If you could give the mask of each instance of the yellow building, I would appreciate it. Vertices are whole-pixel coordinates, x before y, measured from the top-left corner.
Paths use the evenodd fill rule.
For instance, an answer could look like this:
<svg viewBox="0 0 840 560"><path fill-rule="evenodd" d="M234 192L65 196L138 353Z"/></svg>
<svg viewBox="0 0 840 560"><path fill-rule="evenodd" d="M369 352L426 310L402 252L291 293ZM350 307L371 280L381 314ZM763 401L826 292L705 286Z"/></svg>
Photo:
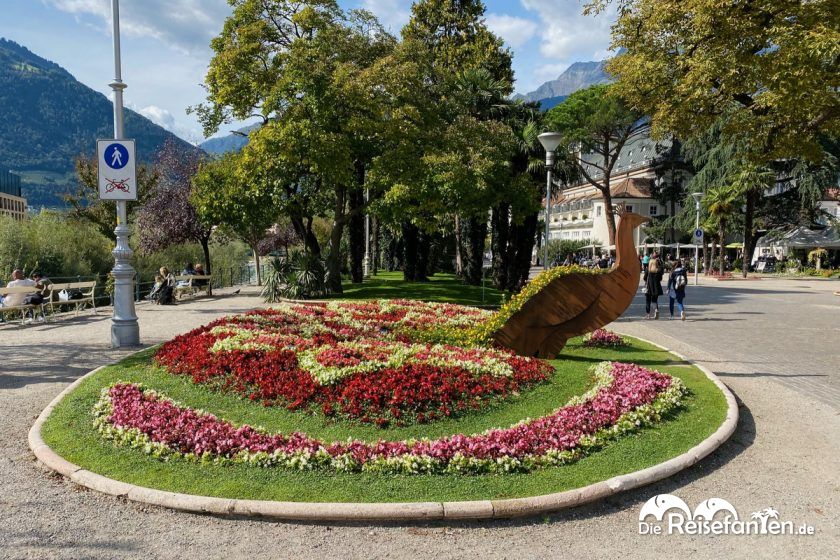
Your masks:
<svg viewBox="0 0 840 560"><path fill-rule="evenodd" d="M5 170L0 169L0 215L9 215L16 219L21 220L25 218L27 211L27 203L25 198L21 196L20 176Z"/></svg>

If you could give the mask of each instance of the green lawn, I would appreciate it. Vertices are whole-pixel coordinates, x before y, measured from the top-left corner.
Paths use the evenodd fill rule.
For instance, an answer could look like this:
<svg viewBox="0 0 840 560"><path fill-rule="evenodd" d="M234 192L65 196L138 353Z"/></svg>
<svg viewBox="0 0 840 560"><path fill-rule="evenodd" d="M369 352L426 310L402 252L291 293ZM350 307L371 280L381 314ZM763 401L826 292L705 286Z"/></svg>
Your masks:
<svg viewBox="0 0 840 560"><path fill-rule="evenodd" d="M221 497L270 500L379 502L472 500L537 495L579 487L623 473L648 467L684 452L710 435L724 420L727 406L723 395L700 370L653 346L634 340L629 347L613 350L590 350L572 340L560 359L552 362L557 371L549 382L506 402L459 419L443 421L424 426L385 429L324 422L322 417L251 404L231 395L221 395L150 366L150 351L141 352L88 378L57 406L43 428L43 439L60 455L84 468L115 479L164 490ZM334 439L353 437L370 440L380 437L390 439L425 435L432 437L459 432L472 433L494 426L505 427L523 418L542 415L563 404L571 395L581 393L590 383L589 366L605 359L635 362L680 377L692 392L683 409L675 416L657 426L619 440L572 465L515 475L438 476L403 476L290 471L242 466L204 466L176 460L164 463L144 455L138 450L119 448L101 439L92 427L91 409L103 387L117 380L140 381L189 406L198 407L237 423L247 423L278 431L301 430L319 438Z"/></svg>
<svg viewBox="0 0 840 560"><path fill-rule="evenodd" d="M343 282L344 293L334 297L342 299L381 299L398 298L482 306L495 306L501 303L503 293L493 288L489 279L484 279L485 287L465 285L456 275L439 273L432 276L428 282L407 282L403 280L402 272L379 272L376 276L372 276L361 284L353 284L347 280Z"/></svg>

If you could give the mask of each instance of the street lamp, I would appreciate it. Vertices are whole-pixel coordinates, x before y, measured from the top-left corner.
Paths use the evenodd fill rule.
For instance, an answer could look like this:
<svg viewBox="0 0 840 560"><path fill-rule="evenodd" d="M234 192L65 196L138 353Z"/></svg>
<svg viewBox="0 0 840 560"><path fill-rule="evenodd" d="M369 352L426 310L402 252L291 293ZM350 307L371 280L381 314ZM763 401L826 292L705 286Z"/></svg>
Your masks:
<svg viewBox="0 0 840 560"><path fill-rule="evenodd" d="M695 225L695 231L699 229L700 207L700 202L703 196L703 192L695 192L691 194L695 201L696 216ZM698 284L699 250L699 246L697 243L697 239L695 236L695 248L694 271L694 285L697 286Z"/></svg>
<svg viewBox="0 0 840 560"><path fill-rule="evenodd" d="M546 164L547 174L546 197L545 224L544 263L544 269L548 269L548 246L550 222L551 205L552 168L555 161L555 152L561 141L561 134L554 132L546 132L539 135L538 139L546 151Z"/></svg>
<svg viewBox="0 0 840 560"><path fill-rule="evenodd" d="M128 242L129 230L127 222L127 202L123 200L116 200L117 224L115 229L116 245L112 252L115 258L115 265L112 272L115 281L113 313L111 331L111 343L114 348L138 345L140 341L138 320L135 312L133 287L135 272L130 262L133 253ZM115 63L115 79L109 84L114 94L114 136L115 140L124 139L123 112L123 90L127 87L121 78L121 61L119 15L119 0L112 0L113 40Z"/></svg>

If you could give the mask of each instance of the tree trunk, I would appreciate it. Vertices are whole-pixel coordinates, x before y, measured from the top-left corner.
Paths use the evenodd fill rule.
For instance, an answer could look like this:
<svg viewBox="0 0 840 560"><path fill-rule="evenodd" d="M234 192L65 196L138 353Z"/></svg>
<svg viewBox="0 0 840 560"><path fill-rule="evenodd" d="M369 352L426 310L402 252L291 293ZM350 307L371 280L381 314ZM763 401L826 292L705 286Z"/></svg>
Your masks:
<svg viewBox="0 0 840 560"><path fill-rule="evenodd" d="M376 217L372 217L371 220L371 256L370 254L371 261L369 265L372 276L376 276L378 271L380 258L379 236L380 230L379 232L380 225L379 221Z"/></svg>
<svg viewBox="0 0 840 560"><path fill-rule="evenodd" d="M463 276L462 239L462 233L461 222L459 214L456 214L454 218L455 249L455 273L459 276Z"/></svg>
<svg viewBox="0 0 840 560"><path fill-rule="evenodd" d="M747 277L752 255L754 248L754 238L753 231L756 200L760 192L750 188L746 193L746 208L744 220L744 224L742 266L742 274L743 278Z"/></svg>
<svg viewBox="0 0 840 560"><path fill-rule="evenodd" d="M492 277L494 287L501 290L507 289L508 284L508 274L510 267L511 248L509 246L511 236L510 215L510 208L508 203L501 203L492 210L492 223L491 244L493 255L492 267L493 267Z"/></svg>
<svg viewBox="0 0 840 560"><path fill-rule="evenodd" d="M364 235L365 231L364 224L365 217L361 209L364 204L364 194L359 188L349 193L349 203L352 214L348 228L349 240L350 264L351 281L355 284L359 284L363 282L364 274L364 262L365 242Z"/></svg>
<svg viewBox="0 0 840 560"><path fill-rule="evenodd" d="M419 230L417 238L417 257L414 281L419 282L428 282L428 273L430 261L430 256L431 242L430 235L423 230Z"/></svg>
<svg viewBox="0 0 840 560"><path fill-rule="evenodd" d="M705 270L705 275L709 275L713 272L714 260L716 252L715 251L715 240L713 237L711 240L709 254L709 262L708 266Z"/></svg>
<svg viewBox="0 0 840 560"><path fill-rule="evenodd" d="M326 261L326 265L328 276L327 281L330 292L339 294L343 293L341 282L341 240L343 233L344 226L342 221L334 220L332 229L330 235L330 243L329 252Z"/></svg>
<svg viewBox="0 0 840 560"><path fill-rule="evenodd" d="M210 259L209 242L209 236L203 237L200 241L200 243L204 257L204 269L206 275L211 275L212 271ZM208 295L212 295L212 281L208 285Z"/></svg>
<svg viewBox="0 0 840 560"><path fill-rule="evenodd" d="M464 278L466 283L472 285L481 285L483 270L484 248L487 232L487 216L472 217L464 223L465 229L465 235L467 243L467 253L464 265Z"/></svg>
<svg viewBox="0 0 840 560"><path fill-rule="evenodd" d="M262 286L262 280L260 262L260 258L259 253L257 249L257 243L253 243L252 250L254 254L255 262L256 278L257 286Z"/></svg>
<svg viewBox="0 0 840 560"><path fill-rule="evenodd" d="M670 202L670 206L669 215L668 219L670 224L668 228L669 232L669 238L668 243L672 243L676 242L676 230L674 226L674 221L676 214L676 203L675 199L671 196Z"/></svg>
<svg viewBox="0 0 840 560"><path fill-rule="evenodd" d="M293 227L298 237L302 240L307 251L311 254L320 257L321 253L320 245L317 238L312 231L312 217L305 217L290 215L290 219Z"/></svg>
<svg viewBox="0 0 840 560"><path fill-rule="evenodd" d="M602 198L604 204L605 218L607 223L609 239L609 245L615 245L616 231L615 214L612 203L611 194L609 187L609 179L605 180L607 188L601 190Z"/></svg>
<svg viewBox="0 0 840 560"><path fill-rule="evenodd" d="M713 255L710 255L709 245L708 240L708 236L704 234L703 241L703 271L705 275L708 275L711 267L711 262L713 262ZM713 244L712 246L712 252L713 250Z"/></svg>
<svg viewBox="0 0 840 560"><path fill-rule="evenodd" d="M532 253L535 245L538 220L537 212L525 217L521 225L515 224L511 226L509 267L507 284L504 289L513 292L518 292L527 283L530 270Z"/></svg>
<svg viewBox="0 0 840 560"><path fill-rule="evenodd" d="M723 277L725 270L724 262L725 236L725 220L721 218L719 226L720 248L719 256L720 260L719 270L720 272L720 276Z"/></svg>
<svg viewBox="0 0 840 560"><path fill-rule="evenodd" d="M403 270L404 280L411 282L416 280L417 271L418 249L418 228L410 222L405 221L401 225L403 244Z"/></svg>

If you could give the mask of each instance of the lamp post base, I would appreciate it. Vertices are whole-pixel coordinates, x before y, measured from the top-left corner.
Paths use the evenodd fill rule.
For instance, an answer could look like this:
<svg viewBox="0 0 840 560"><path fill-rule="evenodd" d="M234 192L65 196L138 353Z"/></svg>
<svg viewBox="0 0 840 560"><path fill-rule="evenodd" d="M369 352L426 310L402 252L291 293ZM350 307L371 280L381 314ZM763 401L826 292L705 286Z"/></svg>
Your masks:
<svg viewBox="0 0 840 560"><path fill-rule="evenodd" d="M119 322L114 320L111 326L111 348L133 347L140 345L139 325L136 320L132 321Z"/></svg>

